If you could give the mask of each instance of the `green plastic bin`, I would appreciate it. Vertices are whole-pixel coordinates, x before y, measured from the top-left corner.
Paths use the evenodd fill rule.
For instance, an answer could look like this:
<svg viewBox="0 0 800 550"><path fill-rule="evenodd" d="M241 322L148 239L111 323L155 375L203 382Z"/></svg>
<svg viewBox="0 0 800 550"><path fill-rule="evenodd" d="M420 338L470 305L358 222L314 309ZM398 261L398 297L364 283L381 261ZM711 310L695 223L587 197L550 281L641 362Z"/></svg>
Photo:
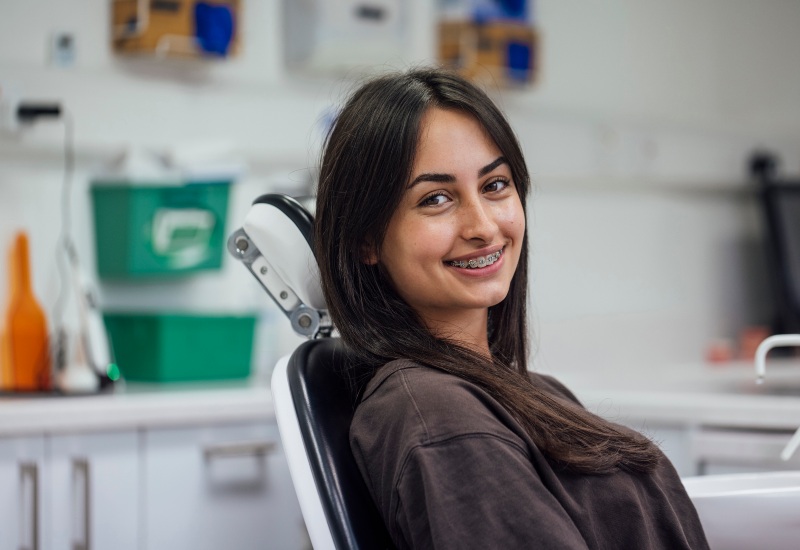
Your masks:
<svg viewBox="0 0 800 550"><path fill-rule="evenodd" d="M124 378L131 381L166 382L235 379L247 378L251 371L251 361L256 316L221 316L166 313L123 313L113 312L104 315L116 361Z"/></svg>
<svg viewBox="0 0 800 550"><path fill-rule="evenodd" d="M138 186L122 183L94 182L91 187L95 227L95 239L98 274L105 279L127 279L171 277L220 268L225 244L225 226L228 204L230 182L191 183L184 185L158 185Z"/></svg>

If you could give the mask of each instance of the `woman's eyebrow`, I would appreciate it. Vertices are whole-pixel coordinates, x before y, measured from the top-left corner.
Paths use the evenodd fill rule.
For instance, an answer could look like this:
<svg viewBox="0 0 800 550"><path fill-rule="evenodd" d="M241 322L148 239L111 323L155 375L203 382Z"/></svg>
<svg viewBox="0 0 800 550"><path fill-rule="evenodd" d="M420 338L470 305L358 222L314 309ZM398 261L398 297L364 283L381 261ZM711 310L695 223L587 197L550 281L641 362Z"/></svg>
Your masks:
<svg viewBox="0 0 800 550"><path fill-rule="evenodd" d="M502 164L507 163L507 158L501 156L489 164L485 166L478 171L478 177L482 177L490 173L496 168Z"/></svg>
<svg viewBox="0 0 800 550"><path fill-rule="evenodd" d="M451 183L455 182L455 176L451 174L437 173L423 173L418 176L408 185L408 189L423 181L431 182L444 183Z"/></svg>
<svg viewBox="0 0 800 550"><path fill-rule="evenodd" d="M442 173L423 173L414 178L408 186L408 189L423 181L439 183L453 183L456 179L454 175ZM508 162L505 157L501 156L485 166L479 169L477 175L480 178L491 172L499 166Z"/></svg>

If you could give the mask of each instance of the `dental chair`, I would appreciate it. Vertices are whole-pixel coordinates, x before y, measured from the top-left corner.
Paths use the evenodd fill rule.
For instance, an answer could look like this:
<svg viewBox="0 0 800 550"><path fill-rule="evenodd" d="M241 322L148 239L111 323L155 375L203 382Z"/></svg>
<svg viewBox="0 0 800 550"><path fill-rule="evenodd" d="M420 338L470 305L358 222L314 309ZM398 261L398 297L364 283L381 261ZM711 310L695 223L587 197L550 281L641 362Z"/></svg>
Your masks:
<svg viewBox="0 0 800 550"><path fill-rule="evenodd" d="M311 248L311 216L297 201L282 195L264 195L255 201L241 228L229 236L228 245L229 252L242 261L289 319L296 333L311 338L289 356L281 358L273 370L271 385L276 417L291 476L313 548L317 550L337 549L342 550L394 548L350 451L349 430L356 403L353 393L342 371L348 357L338 338L331 337L333 330L319 286L318 269Z"/></svg>
<svg viewBox="0 0 800 550"><path fill-rule="evenodd" d="M357 401L342 371L348 360L346 351L334 332L319 285L318 269L311 247L312 216L295 200L281 195L264 195L255 201L242 226L231 235L228 241L229 252L244 264L289 319L295 331L309 339L290 355L280 359L273 371L271 383L276 417L291 476L313 548L317 550L370 549L393 548L391 540L361 476L349 447L349 428ZM684 484L697 509L712 548L729 550L758 548L783 549L796 548L800 533L800 471L765 474L717 475L683 479ZM762 363L758 371L763 377L763 361L768 348L795 343L772 337L764 342L759 351Z"/></svg>

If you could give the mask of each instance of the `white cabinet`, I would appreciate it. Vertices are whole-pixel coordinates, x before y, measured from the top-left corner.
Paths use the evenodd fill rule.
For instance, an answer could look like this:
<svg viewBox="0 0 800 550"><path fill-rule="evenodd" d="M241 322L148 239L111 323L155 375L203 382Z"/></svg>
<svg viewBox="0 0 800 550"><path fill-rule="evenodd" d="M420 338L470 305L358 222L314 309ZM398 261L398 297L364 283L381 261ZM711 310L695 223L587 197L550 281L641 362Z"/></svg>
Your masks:
<svg viewBox="0 0 800 550"><path fill-rule="evenodd" d="M0 438L0 550L82 550L97 549L134 550L138 548L137 532L138 528L139 490L137 435L134 431L85 435L39 436Z"/></svg>
<svg viewBox="0 0 800 550"><path fill-rule="evenodd" d="M225 426L152 429L145 430L143 444L145 549L150 550L217 550L221 548L290 550L309 547L307 537L276 427L273 423L245 423Z"/></svg>
<svg viewBox="0 0 800 550"><path fill-rule="evenodd" d="M48 487L50 520L44 547L53 550L87 550L92 549L137 550L139 546L139 468L138 435L134 430L110 433L51 436L47 438L48 448Z"/></svg>
<svg viewBox="0 0 800 550"><path fill-rule="evenodd" d="M146 391L60 399L0 399L0 550L154 550L257 549L298 550L310 547L274 419L267 387L249 385L242 387L204 388L193 391Z"/></svg>
<svg viewBox="0 0 800 550"><path fill-rule="evenodd" d="M45 515L45 502L43 498L43 490L46 483L46 474L44 462L45 452L45 437L16 437L0 438L0 550L37 550L41 548L42 535L47 531L42 528L47 519Z"/></svg>
<svg viewBox="0 0 800 550"><path fill-rule="evenodd" d="M275 424L264 421L224 425L134 430L85 434L38 435L0 438L0 550L217 550L221 548L295 550L310 547Z"/></svg>

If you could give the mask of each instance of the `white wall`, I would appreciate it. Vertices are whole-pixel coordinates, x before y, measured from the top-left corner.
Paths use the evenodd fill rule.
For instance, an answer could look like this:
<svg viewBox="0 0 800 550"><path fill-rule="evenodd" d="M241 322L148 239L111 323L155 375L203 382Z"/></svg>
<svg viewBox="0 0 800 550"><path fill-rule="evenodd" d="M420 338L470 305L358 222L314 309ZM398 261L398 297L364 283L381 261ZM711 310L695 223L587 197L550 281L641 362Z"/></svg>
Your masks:
<svg viewBox="0 0 800 550"><path fill-rule="evenodd" d="M696 3L614 0L598 2L574 0L535 2L543 25L546 75L535 101L573 111L653 118L690 125L704 124L737 127L750 131L759 128L769 134L785 132L796 136L800 118L797 103L800 92L800 76L792 67L800 56L797 33L800 8L795 0L715 0Z"/></svg>
<svg viewBox="0 0 800 550"><path fill-rule="evenodd" d="M753 198L745 189L744 163L748 152L759 145L780 151L788 172L800 172L800 14L800 3L793 0L712 0L697 4L609 0L602 2L539 0L535 9L543 44L540 80L532 90L494 92L521 137L537 189L532 205L533 295L538 364L547 369L628 362L659 363L700 358L709 339L734 336L743 325L765 321L763 269L758 262L759 215ZM346 79L289 74L283 68L280 0L244 0L241 56L224 62L202 63L117 58L109 51L109 3L105 0L0 0L0 85L12 84L27 97L60 100L74 116L78 157L74 194L74 229L82 257L91 268L94 262L87 187L92 172L129 146L165 149L189 141L224 139L233 143L251 164L250 174L235 188L230 227L241 219L251 198L277 186L303 186L316 159L321 118L352 84ZM0 248L6 249L15 228L25 227L31 235L36 291L50 309L58 287L53 256L58 231L62 128L59 123L44 123L20 136L0 136ZM102 286L106 306L225 311L272 307L240 266L228 262L222 273L204 275L183 283ZM411 48L388 65L429 61L433 48L430 0L409 1ZM71 30L77 38L77 63L65 70L48 66L46 45L53 30ZM5 294L6 272L0 268L0 299ZM295 340L283 338L279 347L290 348Z"/></svg>

